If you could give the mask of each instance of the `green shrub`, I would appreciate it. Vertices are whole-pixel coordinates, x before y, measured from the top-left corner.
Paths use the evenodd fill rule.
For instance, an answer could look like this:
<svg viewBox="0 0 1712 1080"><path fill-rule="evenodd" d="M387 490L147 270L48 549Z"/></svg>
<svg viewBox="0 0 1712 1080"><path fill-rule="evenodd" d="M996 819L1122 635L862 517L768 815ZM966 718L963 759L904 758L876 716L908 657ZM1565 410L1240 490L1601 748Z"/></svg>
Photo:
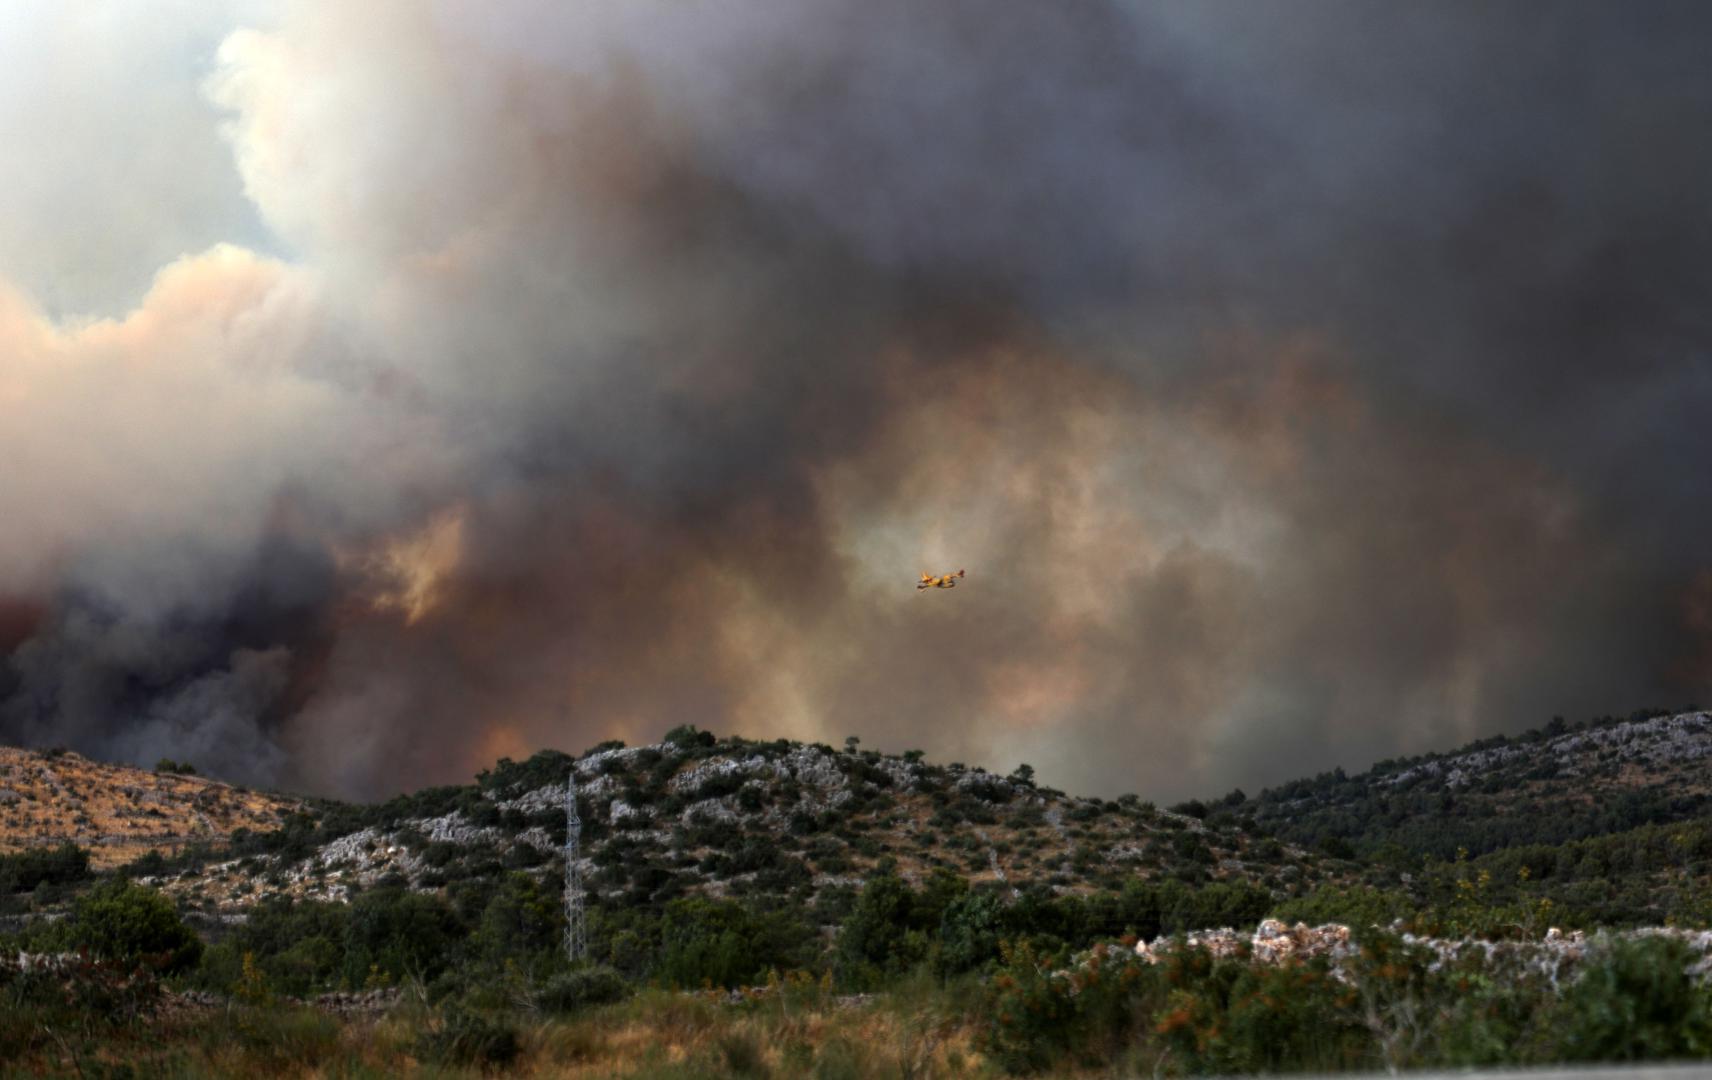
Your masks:
<svg viewBox="0 0 1712 1080"><path fill-rule="evenodd" d="M690 988L706 985L736 987L754 984L770 968L785 970L803 966L814 934L797 913L786 910L762 910L734 902L688 896L668 903L661 925L661 955L657 970L658 977L667 983Z"/></svg>
<svg viewBox="0 0 1712 1080"><path fill-rule="evenodd" d="M591 1006L614 1003L622 1000L630 994L631 986L619 973L611 968L598 966L563 972L552 976L536 991L534 998L537 1008L550 1013L569 1013Z"/></svg>
<svg viewBox="0 0 1712 1080"><path fill-rule="evenodd" d="M1472 955L1467 959L1447 966L1440 971L1433 992L1442 1009L1432 1038L1431 1063L1443 1067L1463 1068L1564 1060L1560 1047L1564 1035L1562 999L1543 973L1489 972Z"/></svg>
<svg viewBox="0 0 1712 1080"><path fill-rule="evenodd" d="M1080 1034L1076 1020L1078 1002L1069 979L1052 976L1053 958L1041 956L1027 943L1004 948L1002 967L992 982L985 1011L989 1021L983 1040L985 1048L1008 1072L1034 1072L1060 1060Z"/></svg>
<svg viewBox="0 0 1712 1080"><path fill-rule="evenodd" d="M32 892L44 883L52 885L67 885L87 879L90 875L88 852L69 841L52 848L43 847L31 848L12 854L0 855L0 894Z"/></svg>
<svg viewBox="0 0 1712 1080"><path fill-rule="evenodd" d="M560 897L526 874L512 873L507 875L486 904L471 942L476 954L485 960L497 963L510 960L526 963L532 957L550 957L556 952L562 940L564 922Z"/></svg>
<svg viewBox="0 0 1712 1080"><path fill-rule="evenodd" d="M143 855L120 867L120 873L127 877L157 877L166 874L170 868L169 862L159 850L152 849Z"/></svg>
<svg viewBox="0 0 1712 1080"><path fill-rule="evenodd" d="M1372 926L1388 926L1397 919L1409 919L1417 914L1420 905L1405 893L1368 886L1327 886L1277 904L1272 910L1273 917L1288 922L1302 921L1312 925L1338 923L1357 928Z"/></svg>
<svg viewBox="0 0 1712 1080"><path fill-rule="evenodd" d="M342 903L298 901L288 897L274 897L253 906L245 923L232 929L226 938L206 951L193 980L195 985L210 992L227 993L236 981L242 957L249 953L271 990L289 996L303 996L336 985L345 967L347 934L352 908Z"/></svg>
<svg viewBox="0 0 1712 1080"><path fill-rule="evenodd" d="M1198 1061L1210 1070L1244 1074L1302 1070L1339 1071L1362 1066L1372 1049L1368 1032L1357 1013L1357 993L1333 978L1324 960L1314 962L1249 967L1232 983L1222 1023L1210 1031L1196 1032L1197 1052L1182 1054L1185 1061Z"/></svg>
<svg viewBox="0 0 1712 1080"><path fill-rule="evenodd" d="M1712 1051L1712 993L1695 983L1687 968L1695 957L1683 942L1666 938L1644 938L1615 942L1593 958L1565 995L1566 1056L1574 1060L1649 1060L1705 1056Z"/></svg>
<svg viewBox="0 0 1712 1080"><path fill-rule="evenodd" d="M97 887L78 901L71 916L70 939L74 947L86 947L95 955L110 960L144 960L165 972L182 971L194 966L203 952L203 942L186 925L171 902L158 892L121 879Z"/></svg>
<svg viewBox="0 0 1712 1080"><path fill-rule="evenodd" d="M885 977L902 973L933 958L946 914L969 890L967 881L945 871L936 871L920 890L914 890L898 877L888 858L869 878L840 929L836 944L836 963L840 979L848 988L865 989L878 985ZM973 940L961 943L974 950L980 944ZM973 951L966 958L975 963Z"/></svg>
<svg viewBox="0 0 1712 1080"><path fill-rule="evenodd" d="M942 915L939 930L940 948L935 958L936 969L942 974L952 974L976 969L996 960L999 955L1001 931L1004 925L1004 901L999 895L989 892L969 892L951 901Z"/></svg>
<svg viewBox="0 0 1712 1080"><path fill-rule="evenodd" d="M685 724L673 728L664 735L663 742L682 751L703 750L715 746L717 739L711 732L702 731L692 724Z"/></svg>
<svg viewBox="0 0 1712 1080"><path fill-rule="evenodd" d="M430 980L451 963L455 947L466 935L447 903L436 896L414 893L399 887L379 887L362 895L351 905L344 941L344 979L352 988L360 988L377 976L393 982L409 976Z"/></svg>

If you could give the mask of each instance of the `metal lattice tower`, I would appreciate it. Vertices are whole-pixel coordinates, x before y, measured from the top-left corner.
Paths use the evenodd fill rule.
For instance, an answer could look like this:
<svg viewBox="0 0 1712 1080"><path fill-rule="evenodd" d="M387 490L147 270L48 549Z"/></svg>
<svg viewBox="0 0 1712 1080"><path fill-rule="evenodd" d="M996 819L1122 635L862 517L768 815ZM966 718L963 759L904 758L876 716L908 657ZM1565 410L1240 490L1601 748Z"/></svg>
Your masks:
<svg viewBox="0 0 1712 1080"><path fill-rule="evenodd" d="M565 798L566 821L564 914L565 918L564 942L567 958L574 962L585 958L587 951L584 891L580 865L580 822L576 802L575 767L573 763L568 777Z"/></svg>

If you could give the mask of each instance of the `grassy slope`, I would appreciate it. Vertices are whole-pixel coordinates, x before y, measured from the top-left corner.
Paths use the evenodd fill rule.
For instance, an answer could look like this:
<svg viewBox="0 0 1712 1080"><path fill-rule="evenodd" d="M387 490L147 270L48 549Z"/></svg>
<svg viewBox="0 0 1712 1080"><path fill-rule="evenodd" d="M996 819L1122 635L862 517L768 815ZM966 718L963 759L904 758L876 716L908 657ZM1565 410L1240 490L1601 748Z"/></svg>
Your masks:
<svg viewBox="0 0 1712 1080"><path fill-rule="evenodd" d="M254 792L203 777L160 773L93 761L71 752L43 753L0 746L0 852L69 841L90 850L92 864L105 868L127 862L152 849L170 853L192 843L222 841L238 828L261 830L276 828L302 804L296 799Z"/></svg>

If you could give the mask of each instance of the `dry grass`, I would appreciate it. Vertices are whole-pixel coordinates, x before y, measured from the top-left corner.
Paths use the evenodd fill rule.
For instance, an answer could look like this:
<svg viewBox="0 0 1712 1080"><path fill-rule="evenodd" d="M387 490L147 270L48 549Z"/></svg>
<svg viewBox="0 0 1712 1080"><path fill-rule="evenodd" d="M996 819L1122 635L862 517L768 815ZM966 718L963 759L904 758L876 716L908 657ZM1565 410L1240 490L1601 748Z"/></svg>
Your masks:
<svg viewBox="0 0 1712 1080"><path fill-rule="evenodd" d="M768 1078L896 1078L987 1077L1001 1075L978 1051L974 1019L949 1011L945 996L908 991L851 1005L815 991L737 1007L692 994L649 992L623 1004L560 1020L525 1014L512 1017L519 1036L518 1058L486 1075L647 1080L717 1076ZM418 1076L473 1077L485 1075L481 1063L439 1063L424 1048L423 1034L438 1021L421 1008L404 1008L378 1020L340 1020L312 1009L232 1009L174 1018L143 1029L114 1031L95 1039L68 1034L39 1040L35 1052L0 1065L0 1075L101 1075L128 1065L135 1075L185 1077L349 1077Z"/></svg>
<svg viewBox="0 0 1712 1080"><path fill-rule="evenodd" d="M241 789L203 777L166 774L92 761L70 751L54 755L0 746L0 852L71 842L90 850L92 864L100 869L120 865L155 849L168 854L193 842L223 840L239 827L259 831L277 828L285 815L301 807L296 800Z"/></svg>
<svg viewBox="0 0 1712 1080"><path fill-rule="evenodd" d="M908 1008L893 1000L845 1007L829 1001L734 1009L684 996L661 994L578 1021L544 1023L529 1031L525 1041L529 1075L579 1077L684 1077L717 1075L767 1077L951 1077L993 1074L975 1045L975 1029L965 1018L943 1015L930 1008Z"/></svg>

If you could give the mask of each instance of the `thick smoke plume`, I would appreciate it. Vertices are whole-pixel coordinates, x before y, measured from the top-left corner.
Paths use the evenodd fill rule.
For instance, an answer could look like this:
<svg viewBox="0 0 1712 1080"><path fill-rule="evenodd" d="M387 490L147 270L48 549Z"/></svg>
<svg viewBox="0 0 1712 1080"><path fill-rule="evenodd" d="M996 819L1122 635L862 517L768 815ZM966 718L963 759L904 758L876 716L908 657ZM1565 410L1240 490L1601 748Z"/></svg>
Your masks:
<svg viewBox="0 0 1712 1080"><path fill-rule="evenodd" d="M907 3L897 0L376 3L171 7L136 61L108 72L119 122L96 101L65 119L89 174L39 193L42 225L0 237L0 590L0 739L139 760L170 756L236 779L363 796L462 778L499 756L655 737L673 725L905 749L1006 768L1027 759L1055 786L1175 800L1536 725L1547 718L1701 699L1712 689L1712 510L1704 470L1712 455L1712 202L1710 19L1699 5L1391 8L1360 4ZM65 42L67 64L128 28L68 16L0 25L0 33ZM180 132L181 159L132 158L139 123ZM53 95L19 79L0 85L0 115L30 115ZM963 587L916 595L914 576L962 567ZM74 198L114 240L105 248L72 223ZM57 169L41 124L9 129ZM164 244L186 253L130 282Z"/></svg>

